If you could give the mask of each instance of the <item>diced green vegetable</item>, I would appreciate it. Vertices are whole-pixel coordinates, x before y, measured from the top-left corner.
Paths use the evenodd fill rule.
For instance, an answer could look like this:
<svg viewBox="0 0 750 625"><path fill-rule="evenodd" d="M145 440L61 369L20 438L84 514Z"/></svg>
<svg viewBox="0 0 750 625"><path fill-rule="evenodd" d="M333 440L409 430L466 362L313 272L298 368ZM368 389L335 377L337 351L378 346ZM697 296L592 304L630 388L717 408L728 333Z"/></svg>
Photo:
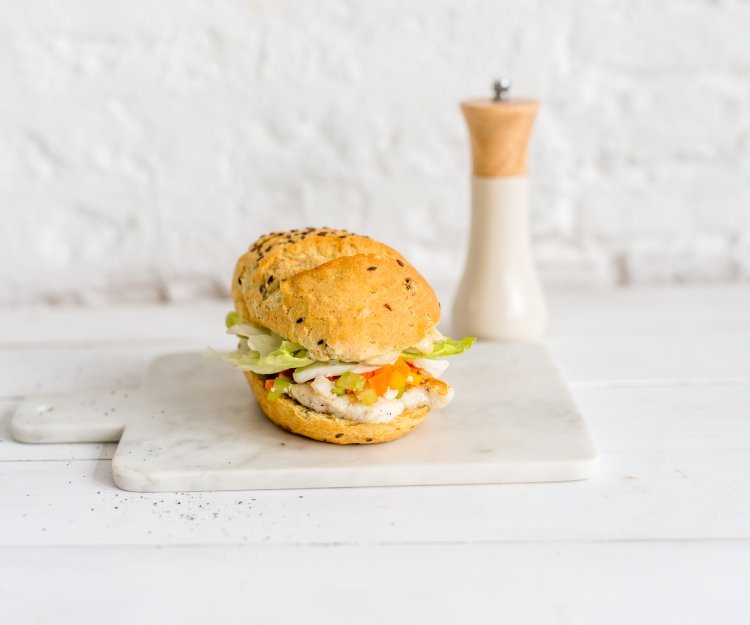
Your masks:
<svg viewBox="0 0 750 625"><path fill-rule="evenodd" d="M362 403L368 406L373 405L378 402L378 397L376 392L372 387L368 387L363 389L356 393L357 399Z"/></svg>
<svg viewBox="0 0 750 625"><path fill-rule="evenodd" d="M267 397L269 400L274 401L278 399L291 385L291 381L287 378L283 376L280 376L275 379L272 387L268 392Z"/></svg>
<svg viewBox="0 0 750 625"><path fill-rule="evenodd" d="M362 375L349 371L341 375L335 383L334 388L338 391L350 391L357 392L362 390L365 386L366 380Z"/></svg>

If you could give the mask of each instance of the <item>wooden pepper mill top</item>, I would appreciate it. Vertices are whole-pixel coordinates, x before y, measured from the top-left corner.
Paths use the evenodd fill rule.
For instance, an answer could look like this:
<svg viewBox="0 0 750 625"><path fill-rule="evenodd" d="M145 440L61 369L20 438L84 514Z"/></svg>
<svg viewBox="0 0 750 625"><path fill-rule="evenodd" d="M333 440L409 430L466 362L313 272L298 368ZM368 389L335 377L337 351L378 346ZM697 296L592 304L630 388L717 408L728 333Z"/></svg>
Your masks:
<svg viewBox="0 0 750 625"><path fill-rule="evenodd" d="M506 79L495 83L495 98L463 101L461 107L469 129L473 159L473 172L475 176L486 177L503 177L524 176L527 171L527 150L533 122L539 107L538 102L531 100L522 100L506 99L510 83Z"/></svg>

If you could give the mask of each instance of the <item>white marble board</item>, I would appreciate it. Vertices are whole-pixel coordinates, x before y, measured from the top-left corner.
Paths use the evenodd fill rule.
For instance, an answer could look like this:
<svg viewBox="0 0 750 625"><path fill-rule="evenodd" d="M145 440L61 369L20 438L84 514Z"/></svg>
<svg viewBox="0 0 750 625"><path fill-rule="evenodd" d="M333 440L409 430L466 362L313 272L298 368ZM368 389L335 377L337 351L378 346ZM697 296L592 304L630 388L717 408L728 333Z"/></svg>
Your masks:
<svg viewBox="0 0 750 625"><path fill-rule="evenodd" d="M598 468L598 450L546 348L538 344L481 343L454 361L444 378L456 388L455 400L444 410L433 412L414 433L391 443L363 446L340 446L308 440L280 430L263 416L242 375L226 365L195 353L165 355L152 362L143 388L126 390L94 390L65 395L41 396L27 400L16 409L11 425L16 440L29 443L93 442L120 441L112 461L114 482L124 490L146 492L306 488L559 481L591 478Z"/></svg>

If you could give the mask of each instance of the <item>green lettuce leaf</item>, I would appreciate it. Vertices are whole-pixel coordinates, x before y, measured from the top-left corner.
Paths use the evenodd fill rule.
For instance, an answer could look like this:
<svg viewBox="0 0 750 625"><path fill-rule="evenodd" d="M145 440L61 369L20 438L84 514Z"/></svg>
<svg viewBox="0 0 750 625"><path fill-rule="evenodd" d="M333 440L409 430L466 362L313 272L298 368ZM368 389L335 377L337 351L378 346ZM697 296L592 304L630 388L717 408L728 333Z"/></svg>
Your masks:
<svg viewBox="0 0 750 625"><path fill-rule="evenodd" d="M209 354L231 364L241 371L251 371L255 373L269 375L289 369L296 369L318 362L308 357L307 351L302 345L285 339L279 335L265 328L255 325L244 319L237 313L233 311L226 315L227 332L237 336L239 340L238 350L224 354L210 349ZM405 350L401 355L406 358L437 359L459 354L468 349L477 340L473 337L465 337L459 341L447 338L435 342L433 351L428 354L424 354L413 349Z"/></svg>
<svg viewBox="0 0 750 625"><path fill-rule="evenodd" d="M231 328L231 327L244 322L244 321L238 313L234 311L230 311L226 316L225 320L225 324L227 329Z"/></svg>
<svg viewBox="0 0 750 625"><path fill-rule="evenodd" d="M444 340L434 342L434 347L432 352L425 354L412 349L403 352L402 356L406 358L419 358L436 359L459 354L470 348L477 338L473 337L465 337L458 341L445 337Z"/></svg>
<svg viewBox="0 0 750 625"><path fill-rule="evenodd" d="M307 357L307 351L298 344L288 341L283 341L277 349L261 357L260 353L254 350L245 350L241 348L233 352L225 353L215 352L211 353L242 371L251 371L255 373L267 375L312 364L313 360Z"/></svg>
<svg viewBox="0 0 750 625"><path fill-rule="evenodd" d="M239 347L234 352L224 353L209 350L209 354L231 364L241 371L251 371L258 374L271 374L312 364L314 360L308 358L307 351L303 346L295 342L288 341L267 329L254 325L243 319L235 312L230 312L226 318L227 332L239 337Z"/></svg>

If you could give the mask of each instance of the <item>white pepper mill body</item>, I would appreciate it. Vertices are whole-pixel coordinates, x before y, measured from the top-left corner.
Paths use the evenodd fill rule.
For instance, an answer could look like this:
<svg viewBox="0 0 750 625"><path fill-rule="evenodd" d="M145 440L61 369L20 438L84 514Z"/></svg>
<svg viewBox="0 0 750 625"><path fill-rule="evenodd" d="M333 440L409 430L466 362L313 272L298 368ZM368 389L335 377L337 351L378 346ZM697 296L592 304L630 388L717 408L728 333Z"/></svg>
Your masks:
<svg viewBox="0 0 750 625"><path fill-rule="evenodd" d="M538 103L533 101L507 100L503 98L508 83L496 83L496 98L492 100L475 100L463 102L462 108L470 133L473 159L471 231L466 265L454 306L453 326L456 334L496 340L536 341L541 337L546 327L547 309L532 257L529 233L527 159L528 142Z"/></svg>

